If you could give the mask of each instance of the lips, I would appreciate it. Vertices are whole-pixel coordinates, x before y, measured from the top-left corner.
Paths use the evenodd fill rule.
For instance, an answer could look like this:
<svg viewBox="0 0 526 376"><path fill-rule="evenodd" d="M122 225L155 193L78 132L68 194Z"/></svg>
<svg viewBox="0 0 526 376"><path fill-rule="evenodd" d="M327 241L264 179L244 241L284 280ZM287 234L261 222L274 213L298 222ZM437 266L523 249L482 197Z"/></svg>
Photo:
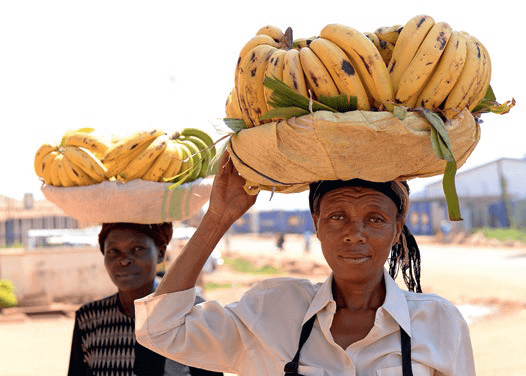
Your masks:
<svg viewBox="0 0 526 376"><path fill-rule="evenodd" d="M138 274L139 273L117 273L115 274L116 278L117 278L121 280L130 280L135 278Z"/></svg>
<svg viewBox="0 0 526 376"><path fill-rule="evenodd" d="M338 256L342 259L346 262L359 264L357 263L363 263L369 260L370 258L371 257L364 254L355 252L348 252L350 253L345 253Z"/></svg>

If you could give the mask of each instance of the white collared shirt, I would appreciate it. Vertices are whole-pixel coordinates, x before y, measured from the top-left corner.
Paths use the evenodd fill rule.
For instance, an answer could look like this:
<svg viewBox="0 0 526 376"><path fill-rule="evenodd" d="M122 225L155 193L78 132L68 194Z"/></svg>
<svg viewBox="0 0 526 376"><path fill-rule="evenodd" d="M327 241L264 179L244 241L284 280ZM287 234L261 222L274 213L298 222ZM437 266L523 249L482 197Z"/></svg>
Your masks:
<svg viewBox="0 0 526 376"><path fill-rule="evenodd" d="M413 374L417 376L440 375L470 376L475 374L473 355L467 323L456 307L441 297L430 294L418 294L401 290L385 270L386 294L384 304L377 310L374 325L366 337L344 349L334 342L330 329L336 306L332 293L332 275L323 283L314 284L305 279L283 278L269 279L259 283L244 294L240 301L223 306L212 300L194 306L195 289L153 297L149 296L135 301L136 327L137 342L166 357L191 366L241 375L284 375L284 365L292 360L297 350L302 325L313 315L317 315L313 329L301 352L298 372L303 375L366 375L387 376L402 375L400 333L400 326L411 336Z"/></svg>

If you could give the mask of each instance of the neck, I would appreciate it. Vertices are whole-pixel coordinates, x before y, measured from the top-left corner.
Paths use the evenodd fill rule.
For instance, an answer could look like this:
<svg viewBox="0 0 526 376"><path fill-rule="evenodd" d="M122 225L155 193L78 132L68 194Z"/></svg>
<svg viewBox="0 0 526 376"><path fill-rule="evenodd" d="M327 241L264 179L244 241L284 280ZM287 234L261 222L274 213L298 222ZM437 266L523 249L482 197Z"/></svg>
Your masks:
<svg viewBox="0 0 526 376"><path fill-rule="evenodd" d="M359 283L352 281L343 280L333 277L332 293L338 309L348 309L357 311L366 310L376 310L382 305L385 299L386 291L384 278L382 272L381 276L367 282Z"/></svg>
<svg viewBox="0 0 526 376"><path fill-rule="evenodd" d="M138 299L142 298L154 292L154 285L152 280L152 283L145 286L136 290L124 290L126 291L119 290L118 294L120 306L124 314L130 317L135 318L134 307L134 301Z"/></svg>

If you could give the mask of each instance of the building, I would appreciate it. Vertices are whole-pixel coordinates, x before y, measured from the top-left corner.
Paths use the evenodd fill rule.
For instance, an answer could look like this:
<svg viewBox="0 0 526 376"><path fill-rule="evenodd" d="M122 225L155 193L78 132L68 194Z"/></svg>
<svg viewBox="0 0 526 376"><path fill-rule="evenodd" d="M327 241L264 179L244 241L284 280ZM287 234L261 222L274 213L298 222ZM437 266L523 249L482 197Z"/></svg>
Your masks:
<svg viewBox="0 0 526 376"><path fill-rule="evenodd" d="M521 159L503 158L457 173L455 181L463 221L455 222L450 224L460 229L469 230L482 227L508 227L512 225L526 228L526 157ZM411 230L416 234L428 234L437 233L447 220L447 209L441 181L437 181L426 186L423 190L414 193L411 197L411 206L408 221Z"/></svg>
<svg viewBox="0 0 526 376"><path fill-rule="evenodd" d="M61 209L54 204L46 200L39 200L35 201L32 194L26 194L23 200L18 200L8 197L0 195L0 247L12 246L19 244L26 244L28 231L36 229L68 229L79 228L79 224L77 220L65 215Z"/></svg>

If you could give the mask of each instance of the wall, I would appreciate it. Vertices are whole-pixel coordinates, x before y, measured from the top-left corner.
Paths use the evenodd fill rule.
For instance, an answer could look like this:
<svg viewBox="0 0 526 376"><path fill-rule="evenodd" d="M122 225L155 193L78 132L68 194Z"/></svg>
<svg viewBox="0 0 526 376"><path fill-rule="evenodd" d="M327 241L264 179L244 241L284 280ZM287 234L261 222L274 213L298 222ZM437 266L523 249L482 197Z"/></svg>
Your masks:
<svg viewBox="0 0 526 376"><path fill-rule="evenodd" d="M273 233L278 232L302 234L307 232L314 233L314 227L311 215L309 210L275 210L271 211L264 211L247 213L232 225L232 232L237 233Z"/></svg>
<svg viewBox="0 0 526 376"><path fill-rule="evenodd" d="M33 250L19 249L0 249L0 278L9 280L14 284L19 302L31 296L47 295L53 300L72 299L76 301L84 301L101 298L117 291L107 274L103 262L103 258L98 248L91 247L87 248L82 247L76 248L54 247L52 248L38 248Z"/></svg>

